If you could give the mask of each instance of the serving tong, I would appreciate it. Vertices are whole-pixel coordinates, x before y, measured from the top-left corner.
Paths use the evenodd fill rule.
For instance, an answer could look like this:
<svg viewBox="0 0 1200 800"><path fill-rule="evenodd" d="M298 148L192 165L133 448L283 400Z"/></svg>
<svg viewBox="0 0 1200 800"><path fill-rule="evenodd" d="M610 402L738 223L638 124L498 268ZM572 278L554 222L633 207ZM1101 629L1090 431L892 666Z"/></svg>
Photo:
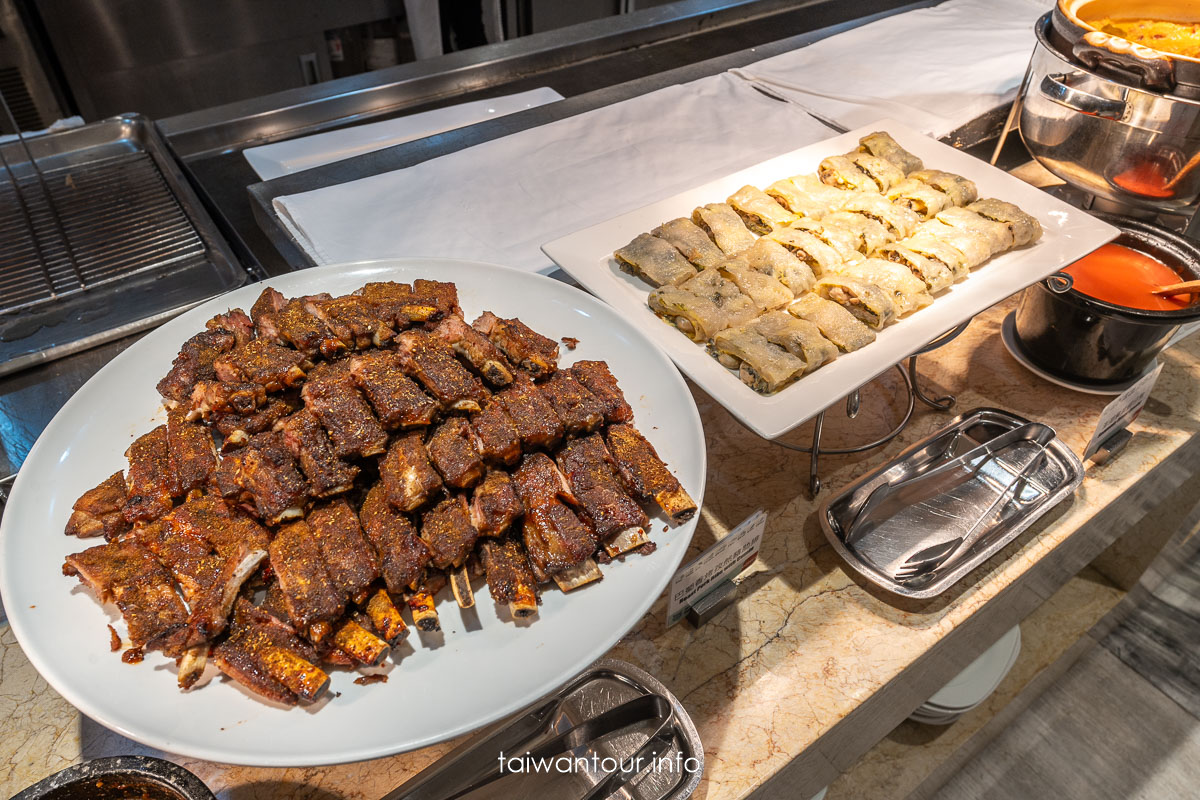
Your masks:
<svg viewBox="0 0 1200 800"><path fill-rule="evenodd" d="M1041 423L1029 422L985 442L934 468L896 482L885 482L873 489L854 516L847 530L846 543L852 545L871 520L873 514L887 499L903 489L913 488L918 482L933 482L956 471L964 470L971 475L978 474L985 464L999 458L1003 452L1018 442L1030 442L1036 446L1035 451L1017 467L1011 480L1007 482L966 532L952 539L926 546L908 556L892 573L891 578L898 583L910 582L934 572L957 553L969 547L988 529L988 525L998 512L1002 515L1005 507L1017 494L1018 490L1028 485L1028 477L1036 471L1048 453L1047 447L1056 435L1053 429ZM952 453L964 430L958 429L943 452ZM1045 487L1036 487L1038 498L1046 493Z"/></svg>

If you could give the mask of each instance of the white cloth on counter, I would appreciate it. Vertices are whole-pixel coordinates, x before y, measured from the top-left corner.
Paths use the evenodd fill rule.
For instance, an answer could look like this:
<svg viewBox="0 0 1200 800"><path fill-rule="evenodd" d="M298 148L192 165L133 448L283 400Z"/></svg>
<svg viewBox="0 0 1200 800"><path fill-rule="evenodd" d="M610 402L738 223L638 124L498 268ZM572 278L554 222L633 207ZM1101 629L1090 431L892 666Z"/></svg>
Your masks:
<svg viewBox="0 0 1200 800"><path fill-rule="evenodd" d="M515 94L464 103L387 120L297 138L246 149L242 153L260 178L268 180L472 124L561 100L562 95L550 88L544 87Z"/></svg>
<svg viewBox="0 0 1200 800"><path fill-rule="evenodd" d="M939 5L891 16L801 48L745 66L732 72L800 105L847 130L866 125L880 118L895 118L938 138L1014 98L1036 43L1034 21L1054 6L1052 0L950 0Z"/></svg>
<svg viewBox="0 0 1200 800"><path fill-rule="evenodd" d="M276 198L273 205L282 222L318 264L403 256L437 256L486 261L532 270L548 269L553 264L538 248L546 242L770 158L829 137L831 131L795 105L766 97L747 83L727 73L668 88L494 140L406 168L300 194Z"/></svg>

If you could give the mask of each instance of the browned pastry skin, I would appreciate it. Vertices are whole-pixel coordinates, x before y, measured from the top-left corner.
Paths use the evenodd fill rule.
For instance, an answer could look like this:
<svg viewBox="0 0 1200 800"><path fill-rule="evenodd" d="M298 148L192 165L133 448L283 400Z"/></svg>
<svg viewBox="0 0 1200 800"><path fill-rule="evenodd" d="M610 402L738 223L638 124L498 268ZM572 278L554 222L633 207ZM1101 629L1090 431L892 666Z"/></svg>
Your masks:
<svg viewBox="0 0 1200 800"><path fill-rule="evenodd" d="M315 498L321 499L349 491L359 472L359 467L348 464L337 457L327 434L315 416L303 409L279 421L277 427L282 432L284 443L296 460L309 483L309 493Z"/></svg>
<svg viewBox="0 0 1200 800"><path fill-rule="evenodd" d="M117 471L102 482L79 497L73 505L73 510L65 529L65 534L84 538L102 535L111 542L130 528L122 513L127 501L127 488L123 471Z"/></svg>
<svg viewBox="0 0 1200 800"><path fill-rule="evenodd" d="M96 592L99 600L116 604L124 618L133 646L161 650L173 657L179 655L188 643L187 609L177 594L170 575L147 548L134 542L112 542L67 556L63 569L64 575L77 577Z"/></svg>
<svg viewBox="0 0 1200 800"><path fill-rule="evenodd" d="M442 488L441 478L431 465L420 432L415 431L395 438L379 463L380 480L392 505L402 511L413 511L425 503Z"/></svg>
<svg viewBox="0 0 1200 800"><path fill-rule="evenodd" d="M126 473L127 501L123 511L126 521L131 523L156 519L171 509L175 481L170 470L167 425L160 425L132 442L125 455L130 465Z"/></svg>
<svg viewBox="0 0 1200 800"><path fill-rule="evenodd" d="M205 330L188 339L181 348L169 372L157 385L158 392L169 403L186 403L196 383L202 380L212 380L216 378L214 363L216 359L233 350L238 341L232 332L224 330Z"/></svg>
<svg viewBox="0 0 1200 800"><path fill-rule="evenodd" d="M564 425L552 406L526 374L518 372L511 385L495 395L512 421L522 444L526 449L551 448L560 441L564 433Z"/></svg>
<svg viewBox="0 0 1200 800"><path fill-rule="evenodd" d="M396 338L396 348L402 367L407 374L419 382L445 408L477 413L490 394L480 380L460 364L450 346L433 334L424 331L408 330Z"/></svg>
<svg viewBox="0 0 1200 800"><path fill-rule="evenodd" d="M387 429L421 427L431 424L439 410L439 404L428 396L405 374L395 353L387 351L374 351L353 356L349 363L351 377L369 400L383 426Z"/></svg>
<svg viewBox="0 0 1200 800"><path fill-rule="evenodd" d="M486 336L504 353L511 362L526 370L536 379L545 377L556 371L560 348L556 342L534 331L518 319L504 319L485 311L471 326Z"/></svg>
<svg viewBox="0 0 1200 800"><path fill-rule="evenodd" d="M461 489L471 487L482 478L485 470L476 442L476 437L468 422L460 417L451 417L433 428L426 443L426 447L430 460L448 486Z"/></svg>
<svg viewBox="0 0 1200 800"><path fill-rule="evenodd" d="M323 364L313 370L301 393L306 408L319 420L329 433L336 455L341 458L356 456L365 457L382 453L387 444L387 434L365 399L358 391L350 373L350 367L346 361L333 364Z"/></svg>
<svg viewBox="0 0 1200 800"><path fill-rule="evenodd" d="M431 557L428 547L419 537L415 528L406 516L398 511L388 502L387 493L382 484L376 483L368 492L360 510L360 519L364 532L376 551L382 575L389 591L398 595L415 585L421 577Z"/></svg>
<svg viewBox="0 0 1200 800"><path fill-rule="evenodd" d="M675 521L682 521L691 517L697 509L697 505L683 488L658 455L653 446L631 424L611 425L605 432L608 448L629 491L640 499L654 501Z"/></svg>
<svg viewBox="0 0 1200 800"><path fill-rule="evenodd" d="M650 523L642 507L628 495L617 473L617 467L599 433L569 441L558 453L557 461L582 509L600 539L604 541L629 528L645 528Z"/></svg>
<svg viewBox="0 0 1200 800"><path fill-rule="evenodd" d="M604 361L585 360L577 362L570 367L570 371L602 405L605 421L611 424L633 422L633 413L608 365Z"/></svg>

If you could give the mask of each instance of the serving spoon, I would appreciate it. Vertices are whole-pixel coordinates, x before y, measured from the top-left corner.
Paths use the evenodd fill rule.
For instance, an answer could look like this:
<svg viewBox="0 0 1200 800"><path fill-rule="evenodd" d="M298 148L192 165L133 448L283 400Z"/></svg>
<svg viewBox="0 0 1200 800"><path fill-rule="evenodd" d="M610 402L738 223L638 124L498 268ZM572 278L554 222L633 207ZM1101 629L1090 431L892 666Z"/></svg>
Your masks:
<svg viewBox="0 0 1200 800"><path fill-rule="evenodd" d="M1153 289L1151 293L1157 296L1168 296L1191 293L1200 293L1200 280L1189 281L1163 286Z"/></svg>

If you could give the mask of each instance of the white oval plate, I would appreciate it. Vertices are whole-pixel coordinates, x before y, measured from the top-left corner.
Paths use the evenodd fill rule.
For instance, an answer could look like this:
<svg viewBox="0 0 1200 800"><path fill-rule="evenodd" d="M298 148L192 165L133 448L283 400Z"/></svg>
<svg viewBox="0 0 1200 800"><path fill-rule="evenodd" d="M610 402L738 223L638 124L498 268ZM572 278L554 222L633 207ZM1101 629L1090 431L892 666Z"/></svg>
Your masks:
<svg viewBox="0 0 1200 800"><path fill-rule="evenodd" d="M235 305L248 309L263 287L257 284L214 299L168 323L118 355L75 394L42 433L19 472L0 529L0 587L11 626L27 656L50 685L87 716L136 741L177 754L226 763L265 766L319 765L368 759L413 749L454 737L510 714L565 682L605 652L647 612L678 567L695 528L697 518L665 533L662 514L652 520L653 554L606 565L604 580L568 595L547 589L539 615L523 626L500 620L485 588L470 613L439 597L444 639L440 646L412 634L386 684L355 686L351 672L333 673L333 697L316 709L282 708L261 702L223 678L184 694L176 688L173 663L154 652L138 665L126 665L110 650L107 624L115 615L59 571L65 556L98 542L62 535L74 499L125 464L123 454L130 442L165 418L155 386L186 339L203 328L205 320ZM557 280L482 263L434 259L394 259L309 269L268 281L285 294L347 293L372 280L410 281L419 277L455 281L468 319L485 310L520 318L550 338L578 337L577 350L562 349L564 364L580 359L606 359L635 411L635 421L694 498L703 498L706 473L704 436L695 402L678 371L652 342L614 310L581 291Z"/></svg>

